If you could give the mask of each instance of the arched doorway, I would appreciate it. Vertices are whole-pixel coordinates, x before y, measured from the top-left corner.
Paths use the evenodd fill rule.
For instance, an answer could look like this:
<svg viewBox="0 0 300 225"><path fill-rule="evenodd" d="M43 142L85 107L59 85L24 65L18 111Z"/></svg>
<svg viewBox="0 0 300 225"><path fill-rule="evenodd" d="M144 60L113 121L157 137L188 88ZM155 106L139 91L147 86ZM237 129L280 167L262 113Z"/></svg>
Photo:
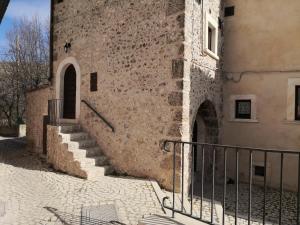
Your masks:
<svg viewBox="0 0 300 225"><path fill-rule="evenodd" d="M64 79L64 86L63 91L64 95L63 106L63 118L66 119L75 119L76 117L76 71L73 65L69 65L66 70L65 72Z"/></svg>
<svg viewBox="0 0 300 225"><path fill-rule="evenodd" d="M192 138L193 142L214 144L218 143L219 130L217 114L213 103L209 100L205 100L200 106L194 121L193 128L193 133ZM202 159L202 150L199 146L195 149L194 158L194 169L196 178L195 181L198 184L202 168L202 164L204 161L204 173L205 179L210 179L212 171L212 164L213 160L212 148L208 146L205 146L204 151L204 159Z"/></svg>
<svg viewBox="0 0 300 225"><path fill-rule="evenodd" d="M209 143L216 144L218 141L219 130L218 127L218 120L216 111L214 105L211 101L207 100L201 104L199 108L194 122L193 129L193 133L192 140L194 141L205 143Z"/></svg>

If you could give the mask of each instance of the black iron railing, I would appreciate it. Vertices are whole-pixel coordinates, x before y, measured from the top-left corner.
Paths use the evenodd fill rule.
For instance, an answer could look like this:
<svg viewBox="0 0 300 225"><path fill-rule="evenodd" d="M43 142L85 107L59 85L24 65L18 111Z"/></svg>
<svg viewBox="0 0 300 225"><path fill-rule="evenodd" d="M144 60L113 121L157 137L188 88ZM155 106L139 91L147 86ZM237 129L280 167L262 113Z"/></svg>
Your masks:
<svg viewBox="0 0 300 225"><path fill-rule="evenodd" d="M85 100L80 101L82 102L91 110L107 125L112 131L113 132L115 132L115 129L110 122L109 122L98 112L97 111L94 107L92 107L90 103Z"/></svg>
<svg viewBox="0 0 300 225"><path fill-rule="evenodd" d="M222 145L176 141L166 141L164 145L164 150L173 154L173 189L169 196L163 199L163 207L172 211L173 215L177 213L184 215L208 224L241 224L239 221L243 219L245 223L252 224L253 221L258 221L264 224L270 223L275 224L300 224L300 181L299 177L300 171L300 151L287 151ZM283 179L290 176L295 176L298 192L289 192L291 196L294 196L294 201L290 197L285 199L285 204L283 207L283 198L285 190ZM268 176L268 162L272 160L272 163L277 162L279 167L277 177L279 180L276 187L270 187L270 182L276 178ZM260 183L253 179L255 171L253 165L254 158L259 158L263 162L260 179ZM292 162L290 157L294 157L294 174L285 173L286 166ZM216 218L216 201L220 203L222 211L220 218ZM259 203L252 203L253 195L258 199ZM290 201L293 206L288 209L286 201ZM261 190L261 196L257 196L257 190ZM271 202L277 196L279 201ZM247 207L238 208L246 203ZM229 222L228 216L231 216L231 222ZM243 169L244 176L240 175ZM253 213L253 207L257 212ZM235 193L230 196L229 193ZM244 186L245 190L241 190Z"/></svg>
<svg viewBox="0 0 300 225"><path fill-rule="evenodd" d="M63 99L50 99L52 100L48 100L48 111L49 121L49 125L56 126L60 125L60 122L63 117Z"/></svg>

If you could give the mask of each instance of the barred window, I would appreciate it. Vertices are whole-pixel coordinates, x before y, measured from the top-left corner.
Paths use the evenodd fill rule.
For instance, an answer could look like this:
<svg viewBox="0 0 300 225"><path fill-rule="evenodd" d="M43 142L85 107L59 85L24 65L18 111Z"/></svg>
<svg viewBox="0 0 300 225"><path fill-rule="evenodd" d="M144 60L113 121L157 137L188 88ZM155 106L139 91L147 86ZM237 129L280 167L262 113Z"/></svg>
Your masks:
<svg viewBox="0 0 300 225"><path fill-rule="evenodd" d="M296 86L296 87L295 95L296 93L295 101L296 99L295 106L295 120L300 120L300 86Z"/></svg>
<svg viewBox="0 0 300 225"><path fill-rule="evenodd" d="M251 100L236 100L236 108L235 112L236 110L235 117L237 119L251 119Z"/></svg>

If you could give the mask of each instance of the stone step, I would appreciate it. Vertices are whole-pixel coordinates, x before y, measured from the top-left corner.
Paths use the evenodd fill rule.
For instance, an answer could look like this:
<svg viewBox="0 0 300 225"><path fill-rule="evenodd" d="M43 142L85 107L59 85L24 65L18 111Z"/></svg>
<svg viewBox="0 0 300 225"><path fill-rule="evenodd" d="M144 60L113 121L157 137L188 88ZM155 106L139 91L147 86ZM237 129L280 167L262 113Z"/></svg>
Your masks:
<svg viewBox="0 0 300 225"><path fill-rule="evenodd" d="M94 157L96 166L105 166L109 164L109 162L106 156L99 156L95 158Z"/></svg>
<svg viewBox="0 0 300 225"><path fill-rule="evenodd" d="M69 149L69 151L70 151L73 153L73 157L76 159L84 158L87 157L87 151L82 149Z"/></svg>
<svg viewBox="0 0 300 225"><path fill-rule="evenodd" d="M87 148L83 149L86 151L86 157L90 157L101 156L103 154L99 147L90 147L92 148Z"/></svg>
<svg viewBox="0 0 300 225"><path fill-rule="evenodd" d="M86 148L82 149L84 148L78 149L69 149L69 150L74 153L73 154L75 158L93 158L103 156L102 152L101 152L100 148L96 147L91 147L93 148Z"/></svg>
<svg viewBox="0 0 300 225"><path fill-rule="evenodd" d="M91 139L86 139L88 140L72 141L71 141L67 143L70 149L83 149L87 148L96 147L97 145L96 141Z"/></svg>
<svg viewBox="0 0 300 225"><path fill-rule="evenodd" d="M89 134L85 132L80 132L76 133L71 133L70 136L70 141L86 140L89 139Z"/></svg>
<svg viewBox="0 0 300 225"><path fill-rule="evenodd" d="M97 156L99 157L91 158L87 158L83 157L79 158L74 157L75 160L79 162L82 167L87 167L92 166L90 167L97 166L103 166L108 165L108 161L106 156Z"/></svg>
<svg viewBox="0 0 300 225"><path fill-rule="evenodd" d="M59 127L59 133L73 133L82 131L82 129L80 125L78 124L69 124L67 125L63 125Z"/></svg>
<svg viewBox="0 0 300 225"><path fill-rule="evenodd" d="M62 138L63 142L67 143L68 142L73 141L77 141L89 139L89 135L87 133L83 132L79 132L75 133L71 133L67 134L68 133L62 133L60 134Z"/></svg>
<svg viewBox="0 0 300 225"><path fill-rule="evenodd" d="M89 180L93 180L101 177L102 176L109 175L113 173L113 168L110 166L104 166L102 167L83 167L82 169L86 171L87 175Z"/></svg>
<svg viewBox="0 0 300 225"><path fill-rule="evenodd" d="M59 134L62 139L62 144L67 144L68 152L73 154L72 160L78 168L77 169L83 173L78 173L80 177L91 179L97 179L110 174L114 172L113 168L109 165L109 161L107 157L103 154L101 150L98 146L96 140L91 139L88 134L89 133L84 132L80 125L76 124L65 124L59 127ZM74 174L73 170L68 172L71 174Z"/></svg>

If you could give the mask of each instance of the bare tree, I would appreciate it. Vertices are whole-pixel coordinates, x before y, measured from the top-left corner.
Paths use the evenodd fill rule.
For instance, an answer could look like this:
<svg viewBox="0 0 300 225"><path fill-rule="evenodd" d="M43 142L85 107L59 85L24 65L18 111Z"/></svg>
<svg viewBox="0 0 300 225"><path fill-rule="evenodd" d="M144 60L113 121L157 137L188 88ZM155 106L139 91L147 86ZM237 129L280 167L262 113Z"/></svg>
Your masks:
<svg viewBox="0 0 300 225"><path fill-rule="evenodd" d="M36 88L48 82L49 58L49 25L44 25L37 16L31 19L24 18L15 22L11 29L7 32L8 47L5 53L5 60L1 63L0 74L0 114L5 114L9 126L11 126L23 122L25 113L25 95L27 90Z"/></svg>

